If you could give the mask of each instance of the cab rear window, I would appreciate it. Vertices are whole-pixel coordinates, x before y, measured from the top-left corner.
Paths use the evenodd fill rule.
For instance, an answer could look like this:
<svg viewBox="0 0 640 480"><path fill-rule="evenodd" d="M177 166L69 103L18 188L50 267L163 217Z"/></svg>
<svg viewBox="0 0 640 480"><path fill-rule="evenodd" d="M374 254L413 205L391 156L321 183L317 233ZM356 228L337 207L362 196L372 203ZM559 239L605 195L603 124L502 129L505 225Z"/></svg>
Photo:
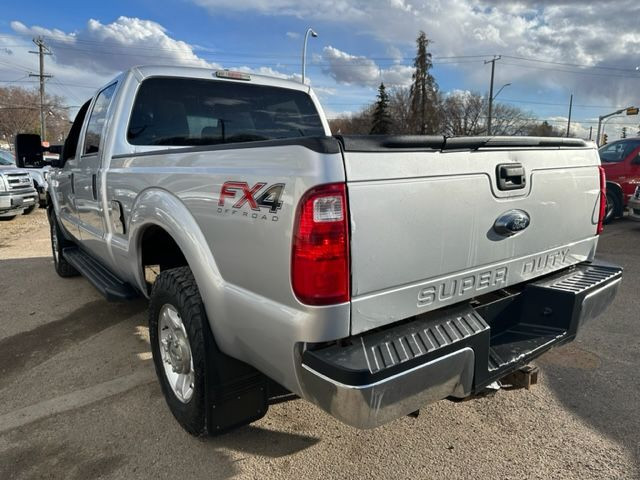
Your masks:
<svg viewBox="0 0 640 480"><path fill-rule="evenodd" d="M206 145L325 135L320 117L310 97L305 92L269 86L214 80L158 77L143 81L137 94L129 123L127 137L130 144L137 145L158 145L175 146Z"/></svg>

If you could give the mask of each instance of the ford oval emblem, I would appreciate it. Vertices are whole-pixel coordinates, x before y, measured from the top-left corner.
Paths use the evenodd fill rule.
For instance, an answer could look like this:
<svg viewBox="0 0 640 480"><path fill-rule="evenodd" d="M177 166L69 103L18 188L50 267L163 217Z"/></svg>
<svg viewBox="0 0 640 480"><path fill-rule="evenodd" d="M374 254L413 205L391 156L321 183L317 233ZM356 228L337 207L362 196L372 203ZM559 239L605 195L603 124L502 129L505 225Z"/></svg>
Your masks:
<svg viewBox="0 0 640 480"><path fill-rule="evenodd" d="M522 231L528 227L530 223L530 217L528 213L522 210L514 209L515 210L510 210L502 214L495 222L493 228L496 233L505 236L512 236Z"/></svg>

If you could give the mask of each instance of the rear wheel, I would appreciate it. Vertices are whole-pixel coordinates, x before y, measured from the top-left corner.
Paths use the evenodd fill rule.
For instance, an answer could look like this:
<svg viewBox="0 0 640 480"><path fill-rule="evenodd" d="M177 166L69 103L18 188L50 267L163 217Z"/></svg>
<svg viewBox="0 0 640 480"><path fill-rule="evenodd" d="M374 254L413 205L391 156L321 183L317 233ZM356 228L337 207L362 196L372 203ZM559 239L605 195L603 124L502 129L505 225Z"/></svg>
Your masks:
<svg viewBox="0 0 640 480"><path fill-rule="evenodd" d="M49 218L50 224L52 254L54 262L54 267L58 276L65 278L79 275L79 272L70 264L67 261L62 254L62 250L67 247L73 246L72 242L68 241L63 235L53 213L51 213Z"/></svg>
<svg viewBox="0 0 640 480"><path fill-rule="evenodd" d="M604 223L607 224L611 222L617 215L621 208L620 201L619 197L613 192L607 190L606 197L606 207L605 212Z"/></svg>
<svg viewBox="0 0 640 480"><path fill-rule="evenodd" d="M150 296L149 319L150 340L156 372L167 403L173 415L185 430L195 436L206 435L205 388L205 358L203 328L207 325L206 313L194 278L188 266L164 270L156 279Z"/></svg>

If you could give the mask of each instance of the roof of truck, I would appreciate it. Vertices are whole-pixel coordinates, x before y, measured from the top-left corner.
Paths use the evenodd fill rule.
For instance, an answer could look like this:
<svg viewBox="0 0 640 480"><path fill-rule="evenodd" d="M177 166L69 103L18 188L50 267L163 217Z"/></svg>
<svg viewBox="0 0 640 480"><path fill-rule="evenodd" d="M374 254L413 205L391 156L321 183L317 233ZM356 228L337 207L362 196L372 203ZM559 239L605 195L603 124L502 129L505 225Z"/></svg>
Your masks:
<svg viewBox="0 0 640 480"><path fill-rule="evenodd" d="M216 76L216 72L226 70L198 67L158 65L144 65L134 67L129 70L141 79L152 77L162 76L205 79L211 79L243 83L250 83L273 86L304 91L309 91L309 86L296 81L270 76L256 74L248 72L237 71L250 76L250 81L227 78L220 78Z"/></svg>

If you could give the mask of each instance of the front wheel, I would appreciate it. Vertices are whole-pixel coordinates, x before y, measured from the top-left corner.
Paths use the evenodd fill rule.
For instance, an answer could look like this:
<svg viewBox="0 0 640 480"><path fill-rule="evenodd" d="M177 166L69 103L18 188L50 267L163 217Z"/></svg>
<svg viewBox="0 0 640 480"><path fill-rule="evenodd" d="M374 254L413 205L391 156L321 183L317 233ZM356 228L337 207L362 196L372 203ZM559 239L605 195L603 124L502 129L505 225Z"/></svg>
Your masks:
<svg viewBox="0 0 640 480"><path fill-rule="evenodd" d="M207 323L205 310L194 278L188 266L162 271L156 279L150 296L149 317L150 340L156 372L167 403L173 415L185 430L195 436L206 435L205 388L205 357L203 329Z"/></svg>

